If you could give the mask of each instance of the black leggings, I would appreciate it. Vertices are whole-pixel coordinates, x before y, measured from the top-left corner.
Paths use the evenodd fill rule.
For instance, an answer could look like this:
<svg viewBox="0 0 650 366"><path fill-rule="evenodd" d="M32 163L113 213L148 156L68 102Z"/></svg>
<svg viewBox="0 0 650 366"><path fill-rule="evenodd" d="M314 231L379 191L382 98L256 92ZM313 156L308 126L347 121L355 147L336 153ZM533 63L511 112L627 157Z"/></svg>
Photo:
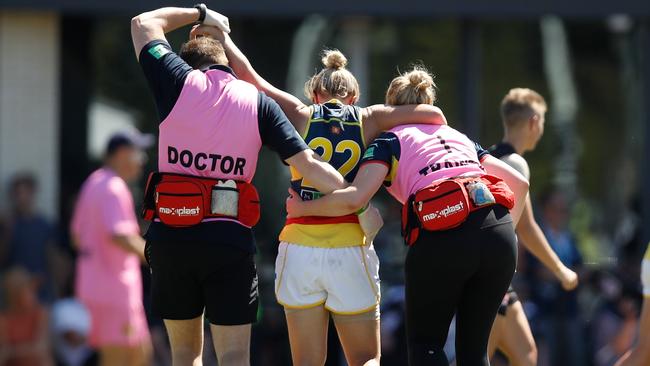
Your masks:
<svg viewBox="0 0 650 366"><path fill-rule="evenodd" d="M408 252L405 268L406 296L406 321L409 361L409 365L448 365L448 360L443 350L452 318L456 313L456 360L458 366L470 366L489 365L486 352L489 334L500 304L512 278L516 265L517 252L516 237L507 209L501 206L492 206L473 212L462 226L451 230L434 232L421 231L418 239Z"/></svg>

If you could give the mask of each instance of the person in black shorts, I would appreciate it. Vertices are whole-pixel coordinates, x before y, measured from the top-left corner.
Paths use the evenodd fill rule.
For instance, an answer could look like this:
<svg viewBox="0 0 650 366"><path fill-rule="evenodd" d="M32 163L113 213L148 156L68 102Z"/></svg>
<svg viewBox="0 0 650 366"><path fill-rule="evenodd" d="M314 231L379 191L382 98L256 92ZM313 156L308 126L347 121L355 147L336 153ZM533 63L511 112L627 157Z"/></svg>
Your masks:
<svg viewBox="0 0 650 366"><path fill-rule="evenodd" d="M161 122L159 126L159 169L163 176L173 174L192 183L199 177L213 179L225 184L234 181L249 184L254 174L258 152L263 144L276 151L281 159L296 169L322 191L329 192L344 186L343 177L329 165L318 160L314 152L305 144L276 103L249 84L236 78L228 64L222 44L215 40L206 38L190 40L181 47L180 56L173 52L165 37L165 33L197 21L228 30L228 19L200 4L193 8L163 8L138 15L131 22L133 42L139 61L155 99ZM153 312L163 317L170 340L174 365L200 365L203 346L203 313L209 319L219 366L248 365L251 323L255 322L258 305L257 274L254 259L255 246L252 229L243 223L240 216L205 219L196 225L180 228L163 224L160 214L166 211L161 208L146 234L146 257L151 267ZM192 215L190 208L182 207L182 214Z"/></svg>

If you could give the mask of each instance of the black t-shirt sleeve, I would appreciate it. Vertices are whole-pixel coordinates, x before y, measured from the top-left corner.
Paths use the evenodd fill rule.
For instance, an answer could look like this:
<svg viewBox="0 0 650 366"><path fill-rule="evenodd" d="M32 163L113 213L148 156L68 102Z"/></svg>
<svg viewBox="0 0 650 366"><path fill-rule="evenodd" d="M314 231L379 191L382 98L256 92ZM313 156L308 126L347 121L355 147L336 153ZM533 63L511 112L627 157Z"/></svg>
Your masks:
<svg viewBox="0 0 650 366"><path fill-rule="evenodd" d="M283 161L300 152L308 149L307 145L297 132L280 107L273 99L260 92L258 100L258 116L259 132L261 137L262 143L278 153L278 154Z"/></svg>
<svg viewBox="0 0 650 366"><path fill-rule="evenodd" d="M488 155L490 155L490 152L482 147L479 143L472 141L475 147L476 151L479 161L481 161Z"/></svg>
<svg viewBox="0 0 650 366"><path fill-rule="evenodd" d="M183 88L187 76L193 69L172 50L169 44L163 40L154 40L145 45L140 53L139 62L146 77L149 83L150 88L154 95L160 119L162 121L166 118L173 108L177 101Z"/></svg>

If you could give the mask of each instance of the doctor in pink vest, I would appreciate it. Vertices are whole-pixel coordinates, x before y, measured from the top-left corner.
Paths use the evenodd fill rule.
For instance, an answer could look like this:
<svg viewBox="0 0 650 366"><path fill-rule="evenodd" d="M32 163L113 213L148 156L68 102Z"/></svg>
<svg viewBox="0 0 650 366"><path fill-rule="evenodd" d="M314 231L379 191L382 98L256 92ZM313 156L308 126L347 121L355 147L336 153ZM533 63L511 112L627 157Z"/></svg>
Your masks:
<svg viewBox="0 0 650 366"><path fill-rule="evenodd" d="M131 27L135 51L155 99L161 122L159 128L159 172L250 182L254 175L260 148L265 144L323 191L328 192L344 187L344 180L333 167L318 160L314 152L305 144L276 103L249 83L239 80L230 68L221 43L211 38L197 38L184 43L179 54L174 53L165 38L165 33L196 22L218 27L228 32L228 19L200 4L192 8L163 8L138 15L132 19ZM174 365L201 365L203 317L209 319L219 366L248 365L251 323L255 322L258 305L257 274L254 259L255 246L251 228L234 219L210 218L194 226L183 228L170 227L154 220L147 232L145 254L152 270L152 310L164 319L171 345Z"/></svg>

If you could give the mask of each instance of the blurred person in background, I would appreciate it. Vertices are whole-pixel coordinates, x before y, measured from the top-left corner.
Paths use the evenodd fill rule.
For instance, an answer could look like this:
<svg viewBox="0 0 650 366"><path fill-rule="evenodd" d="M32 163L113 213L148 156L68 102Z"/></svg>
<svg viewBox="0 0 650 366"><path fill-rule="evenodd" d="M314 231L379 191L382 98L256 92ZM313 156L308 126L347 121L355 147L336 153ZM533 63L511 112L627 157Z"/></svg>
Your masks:
<svg viewBox="0 0 650 366"><path fill-rule="evenodd" d="M37 211L35 204L38 191L38 184L35 177L29 173L21 173L14 176L10 184L9 199L11 206L11 210L8 220L7 246L4 250L2 263L4 268L19 266L29 271L40 284L39 291L40 300L50 304L62 289L64 280L70 272L69 265L64 259L62 251L57 247L55 229L52 223Z"/></svg>
<svg viewBox="0 0 650 366"><path fill-rule="evenodd" d="M0 366L46 366L52 364L50 352L47 309L39 303L37 296L37 282L25 269L18 267L13 267L4 274L5 307L0 313Z"/></svg>
<svg viewBox="0 0 650 366"><path fill-rule="evenodd" d="M77 299L67 298L56 301L52 306L51 313L51 323L52 345L55 358L55 364L58 366L93 366L98 364L98 356L88 343L88 337L90 333L91 323L90 314L84 306Z"/></svg>
<svg viewBox="0 0 650 366"><path fill-rule="evenodd" d="M611 347L611 343L619 332L622 324L625 320L621 315L618 304L623 292L623 285L617 276L609 271L602 269L598 269L583 276L582 290L586 300L585 303L592 305L583 308L586 319L590 319L589 326L589 334L587 338L590 345L593 362L598 365L614 364L612 358L619 357L628 349L626 348L617 356ZM531 313L531 324L537 324L539 323Z"/></svg>
<svg viewBox="0 0 650 366"><path fill-rule="evenodd" d="M528 179L530 179L530 169L522 154L534 150L544 131L545 115L547 108L544 98L533 90L522 88L513 88L503 99L501 105L501 115L505 134L502 142L489 148L490 153L513 167ZM493 356L497 348L504 353L514 365L537 365L537 348L522 305L512 285L505 296L494 323L490 337L489 348L489 355ZM578 284L577 274L565 266L553 250L536 221L533 213L531 199L527 196L524 211L516 229L519 241L550 270L566 290L573 290Z"/></svg>
<svg viewBox="0 0 650 366"><path fill-rule="evenodd" d="M631 291L627 291L621 287L620 281L613 276L603 279L604 282L610 282L610 285L603 284L603 293L617 294L604 304L594 321L590 323L593 337L594 349L594 364L598 366L611 366L632 347L636 338L638 326L639 305L637 301L637 294ZM610 287L609 291L605 287Z"/></svg>
<svg viewBox="0 0 650 366"><path fill-rule="evenodd" d="M284 320L284 313L282 307L276 306L264 306L262 313L262 318L256 328L256 332L253 333L252 347L258 349L257 354L252 355L252 364L263 366L288 365L292 364L290 350L288 346L288 337L286 324ZM263 294L262 298L266 298Z"/></svg>
<svg viewBox="0 0 650 366"><path fill-rule="evenodd" d="M643 304L639 323L638 338L637 343L634 348L625 354L618 362L615 366L641 366L650 365L650 244L649 244L642 261L642 268L641 279L643 287Z"/></svg>
<svg viewBox="0 0 650 366"><path fill-rule="evenodd" d="M538 261L528 255L531 296L531 300L539 307L538 325L539 333L548 347L551 365L567 364L580 366L585 364L585 353L586 349L584 329L578 305L577 293L573 291L568 292L558 283L554 281L556 275ZM568 226L570 214L567 201L563 193L554 189L543 194L540 200L542 204L542 229L551 247L565 266L577 272L582 267L582 257L577 247L576 241Z"/></svg>
<svg viewBox="0 0 650 366"><path fill-rule="evenodd" d="M151 343L142 298L143 291L140 265L144 258L144 240L140 234L140 229L135 213L133 198L127 184L140 178L144 157L142 150L150 145L144 136L117 134L109 139L105 153L103 166L91 174L83 184L75 208L71 224L71 235L78 252L76 279L76 296L90 312L92 321L90 344L99 350L101 365L149 365Z"/></svg>
<svg viewBox="0 0 650 366"><path fill-rule="evenodd" d="M382 299L381 310L382 317L381 324L382 358L382 362L387 365L398 365L408 358L405 325L405 288L403 284L401 285L395 285L389 288L384 287Z"/></svg>
<svg viewBox="0 0 650 366"><path fill-rule="evenodd" d="M7 217L3 211L0 215L0 272L8 268L5 268L6 256L7 251L9 247L8 242L9 244L9 223ZM0 304L3 299L0 294Z"/></svg>

